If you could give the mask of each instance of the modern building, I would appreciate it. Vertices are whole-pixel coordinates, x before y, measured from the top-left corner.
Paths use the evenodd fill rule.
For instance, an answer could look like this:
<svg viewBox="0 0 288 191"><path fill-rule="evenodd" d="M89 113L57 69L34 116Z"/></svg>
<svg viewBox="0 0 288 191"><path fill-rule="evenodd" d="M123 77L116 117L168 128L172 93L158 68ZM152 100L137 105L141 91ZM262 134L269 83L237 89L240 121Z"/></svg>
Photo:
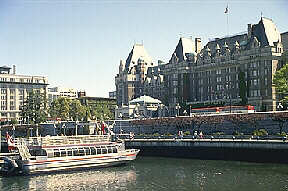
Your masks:
<svg viewBox="0 0 288 191"><path fill-rule="evenodd" d="M78 94L77 90L70 88L58 87L54 87L52 88L48 88L48 99L49 105L56 99L59 97L66 97L70 99L74 99L78 98Z"/></svg>
<svg viewBox="0 0 288 191"><path fill-rule="evenodd" d="M0 100L1 105L0 109L0 113L1 121L8 121L12 119L20 120L21 107L25 101L30 91L35 91L41 93L47 94L47 90L48 82L47 78L42 76L38 76L20 75L16 74L16 67L14 66L11 74L11 68L3 65L0 69L0 91L1 95Z"/></svg>

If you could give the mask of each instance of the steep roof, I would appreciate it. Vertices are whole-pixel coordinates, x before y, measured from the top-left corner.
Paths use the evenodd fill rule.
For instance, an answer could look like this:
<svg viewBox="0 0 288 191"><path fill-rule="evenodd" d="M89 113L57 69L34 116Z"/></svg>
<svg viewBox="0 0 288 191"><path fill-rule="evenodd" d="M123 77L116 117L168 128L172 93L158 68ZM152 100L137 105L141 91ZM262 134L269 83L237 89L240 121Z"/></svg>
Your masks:
<svg viewBox="0 0 288 191"><path fill-rule="evenodd" d="M181 62L187 59L186 57L186 53L195 53L195 46L193 40L191 38L187 38L181 37L179 40L179 41L175 49L169 62L171 62L172 59L174 54L175 52L175 54L179 60L177 61Z"/></svg>
<svg viewBox="0 0 288 191"><path fill-rule="evenodd" d="M259 41L261 46L274 46L274 42L281 42L281 38L280 34L273 21L270 19L262 17L258 24L252 26L252 37L255 36Z"/></svg>
<svg viewBox="0 0 288 191"><path fill-rule="evenodd" d="M152 63L152 59L145 49L143 45L144 44L135 44L132 49L128 56L127 60L126 58L125 70L128 71L130 70L130 68L137 64L138 59L140 58L144 60L144 62L149 63L149 64Z"/></svg>

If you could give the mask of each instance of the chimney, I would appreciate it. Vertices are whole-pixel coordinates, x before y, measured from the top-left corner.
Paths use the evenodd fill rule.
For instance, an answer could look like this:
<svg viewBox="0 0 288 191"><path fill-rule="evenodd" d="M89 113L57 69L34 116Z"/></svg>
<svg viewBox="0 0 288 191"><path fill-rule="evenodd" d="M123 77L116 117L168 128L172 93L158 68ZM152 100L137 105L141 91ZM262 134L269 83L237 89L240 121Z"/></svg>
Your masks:
<svg viewBox="0 0 288 191"><path fill-rule="evenodd" d="M123 60L120 60L119 70L119 74L123 72L124 69Z"/></svg>
<svg viewBox="0 0 288 191"><path fill-rule="evenodd" d="M252 35L252 24L248 24L248 39L250 39Z"/></svg>
<svg viewBox="0 0 288 191"><path fill-rule="evenodd" d="M16 73L16 67L17 66L13 65L13 72L14 76Z"/></svg>
<svg viewBox="0 0 288 191"><path fill-rule="evenodd" d="M202 48L201 45L202 47L201 42L201 38L195 38L195 51L197 54L200 53L200 52Z"/></svg>

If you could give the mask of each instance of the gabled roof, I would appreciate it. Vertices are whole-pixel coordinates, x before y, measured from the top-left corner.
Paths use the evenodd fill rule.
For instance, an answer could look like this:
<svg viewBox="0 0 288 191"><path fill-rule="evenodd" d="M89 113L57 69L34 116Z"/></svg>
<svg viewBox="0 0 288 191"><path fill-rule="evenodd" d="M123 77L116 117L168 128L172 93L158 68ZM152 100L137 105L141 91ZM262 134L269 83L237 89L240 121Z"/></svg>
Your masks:
<svg viewBox="0 0 288 191"><path fill-rule="evenodd" d="M259 41L261 46L274 46L274 42L281 42L281 37L279 32L272 20L267 18L262 17L258 24L253 25L252 28L252 37L255 36Z"/></svg>
<svg viewBox="0 0 288 191"><path fill-rule="evenodd" d="M171 62L172 58L174 54L175 52L175 54L179 60L177 61L180 62L181 62L187 59L186 57L186 53L194 53L195 55L195 45L192 39L191 38L187 38L181 37L179 40L179 41L175 49L169 62Z"/></svg>
<svg viewBox="0 0 288 191"><path fill-rule="evenodd" d="M128 56L127 60L126 58L125 70L128 71L130 70L130 68L136 65L139 58L141 58L145 62L149 64L152 63L152 58L149 56L144 47L143 44L135 44L132 49Z"/></svg>

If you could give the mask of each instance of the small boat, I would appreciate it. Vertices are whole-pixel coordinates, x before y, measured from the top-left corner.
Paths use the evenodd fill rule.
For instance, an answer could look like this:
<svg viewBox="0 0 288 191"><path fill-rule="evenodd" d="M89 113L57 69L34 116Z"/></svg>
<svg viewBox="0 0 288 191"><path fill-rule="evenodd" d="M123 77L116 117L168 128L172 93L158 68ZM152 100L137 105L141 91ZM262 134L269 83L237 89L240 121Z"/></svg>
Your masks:
<svg viewBox="0 0 288 191"><path fill-rule="evenodd" d="M10 135L7 139L9 149L14 151L10 153L0 155L0 159L2 162L0 173L5 176L16 175L24 175L55 172L64 171L78 170L102 167L114 166L126 163L135 159L140 150L138 149L125 149L124 141L118 140L112 140L114 136L108 135L89 135L67 136L53 136L39 137L17 138L12 141Z"/></svg>

